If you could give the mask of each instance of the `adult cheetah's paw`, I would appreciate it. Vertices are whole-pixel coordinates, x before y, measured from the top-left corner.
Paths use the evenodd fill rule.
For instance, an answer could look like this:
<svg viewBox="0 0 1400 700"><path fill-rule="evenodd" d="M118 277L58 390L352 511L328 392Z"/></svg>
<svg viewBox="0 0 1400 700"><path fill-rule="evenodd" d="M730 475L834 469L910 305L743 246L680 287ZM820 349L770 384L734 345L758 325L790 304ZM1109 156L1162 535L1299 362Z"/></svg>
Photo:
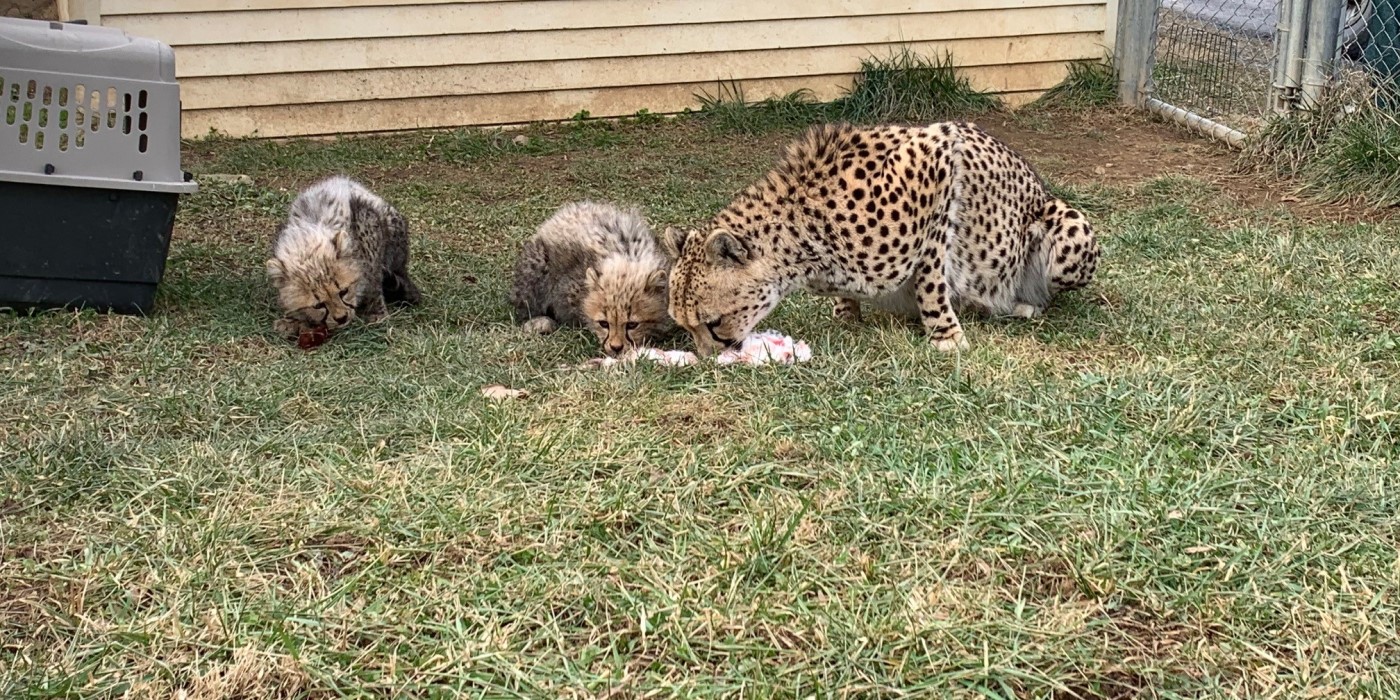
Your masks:
<svg viewBox="0 0 1400 700"><path fill-rule="evenodd" d="M1041 309L1032 305L1022 303L1016 305L1012 312L1012 316L1029 319L1040 315Z"/></svg>
<svg viewBox="0 0 1400 700"><path fill-rule="evenodd" d="M833 317L837 320L843 322L855 323L860 321L862 317L859 301L847 299L839 299L834 303L833 310Z"/></svg>
<svg viewBox="0 0 1400 700"><path fill-rule="evenodd" d="M961 330L956 330L947 337L933 340L935 348L941 352L945 352L960 351L968 349L969 345L964 335Z"/></svg>

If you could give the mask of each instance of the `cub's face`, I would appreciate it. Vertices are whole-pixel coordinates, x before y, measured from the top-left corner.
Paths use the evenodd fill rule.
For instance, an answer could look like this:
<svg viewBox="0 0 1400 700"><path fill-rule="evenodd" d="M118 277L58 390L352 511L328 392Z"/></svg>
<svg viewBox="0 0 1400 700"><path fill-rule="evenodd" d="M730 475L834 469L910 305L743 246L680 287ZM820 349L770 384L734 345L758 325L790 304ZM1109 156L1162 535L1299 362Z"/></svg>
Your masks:
<svg viewBox="0 0 1400 700"><path fill-rule="evenodd" d="M673 326L666 310L666 270L657 268L643 269L633 262L623 261L615 263L605 262L597 268L590 268L586 274L586 288L580 308L588 321L588 326L597 337L605 353L612 357L623 355L670 330Z"/></svg>
<svg viewBox="0 0 1400 700"><path fill-rule="evenodd" d="M670 276L669 307L674 321L692 336L698 353L704 357L738 345L777 304L783 296L773 262L763 251L722 229L713 230L708 234L667 229L668 246L679 255Z"/></svg>
<svg viewBox="0 0 1400 700"><path fill-rule="evenodd" d="M308 251L303 255L286 259L274 257L266 262L267 273L277 291L279 303L286 317L313 327L321 326L334 330L350 323L355 317L355 310L361 301L360 266L334 248L330 250Z"/></svg>

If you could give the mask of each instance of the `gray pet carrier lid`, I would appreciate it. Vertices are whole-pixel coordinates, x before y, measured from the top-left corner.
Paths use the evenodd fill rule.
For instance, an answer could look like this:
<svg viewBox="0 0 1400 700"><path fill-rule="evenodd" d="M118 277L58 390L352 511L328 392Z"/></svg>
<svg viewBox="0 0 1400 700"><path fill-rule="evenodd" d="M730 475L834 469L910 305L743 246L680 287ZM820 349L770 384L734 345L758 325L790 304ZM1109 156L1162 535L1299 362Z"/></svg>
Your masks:
<svg viewBox="0 0 1400 700"><path fill-rule="evenodd" d="M64 186L183 193L195 192L197 184L187 181L180 164L180 104L173 49L157 40L130 36L120 29L53 22L0 18L0 181Z"/></svg>

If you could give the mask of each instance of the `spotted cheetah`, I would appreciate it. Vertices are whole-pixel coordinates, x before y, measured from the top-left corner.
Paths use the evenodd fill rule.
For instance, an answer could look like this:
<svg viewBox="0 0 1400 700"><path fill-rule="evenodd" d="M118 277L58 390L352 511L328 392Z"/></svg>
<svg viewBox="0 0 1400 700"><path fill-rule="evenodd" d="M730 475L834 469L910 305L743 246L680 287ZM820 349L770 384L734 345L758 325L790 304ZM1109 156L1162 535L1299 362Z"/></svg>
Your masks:
<svg viewBox="0 0 1400 700"><path fill-rule="evenodd" d="M858 319L862 300L919 319L939 351L968 347L955 308L1028 318L1042 312L1054 294L1090 283L1100 250L1084 215L1048 193L1046 185L1022 156L972 123L946 122L920 127L825 125L812 128L790 145L774 169L740 194L701 231L666 230L665 238L677 259L669 284L670 313L692 336L703 355L737 344L788 294L800 288L834 298L837 318Z"/></svg>

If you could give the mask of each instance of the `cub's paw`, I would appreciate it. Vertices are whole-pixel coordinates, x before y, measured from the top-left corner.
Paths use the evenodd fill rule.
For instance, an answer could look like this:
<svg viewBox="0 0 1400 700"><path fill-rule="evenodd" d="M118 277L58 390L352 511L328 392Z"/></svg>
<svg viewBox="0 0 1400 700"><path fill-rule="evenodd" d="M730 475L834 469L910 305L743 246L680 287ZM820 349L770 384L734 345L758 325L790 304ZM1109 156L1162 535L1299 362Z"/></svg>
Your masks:
<svg viewBox="0 0 1400 700"><path fill-rule="evenodd" d="M521 329L526 332L541 335L545 335L553 332L557 327L556 321L546 316L541 316L532 318L526 321L521 325Z"/></svg>
<svg viewBox="0 0 1400 700"><path fill-rule="evenodd" d="M304 323L288 318L281 318L273 323L273 329L274 333L287 340L297 340L303 330L309 328Z"/></svg>
<svg viewBox="0 0 1400 700"><path fill-rule="evenodd" d="M1011 316L1016 317L1030 319L1040 315L1043 310L1033 305L1021 303L1016 305L1012 311Z"/></svg>
<svg viewBox="0 0 1400 700"><path fill-rule="evenodd" d="M834 302L833 309L833 317L837 320L843 322L855 323L860 321L862 316L859 302L851 299L839 299Z"/></svg>
<svg viewBox="0 0 1400 700"><path fill-rule="evenodd" d="M935 348L941 352L947 352L960 351L968 349L969 345L963 333L960 329L954 329L943 337L934 339L933 341Z"/></svg>

